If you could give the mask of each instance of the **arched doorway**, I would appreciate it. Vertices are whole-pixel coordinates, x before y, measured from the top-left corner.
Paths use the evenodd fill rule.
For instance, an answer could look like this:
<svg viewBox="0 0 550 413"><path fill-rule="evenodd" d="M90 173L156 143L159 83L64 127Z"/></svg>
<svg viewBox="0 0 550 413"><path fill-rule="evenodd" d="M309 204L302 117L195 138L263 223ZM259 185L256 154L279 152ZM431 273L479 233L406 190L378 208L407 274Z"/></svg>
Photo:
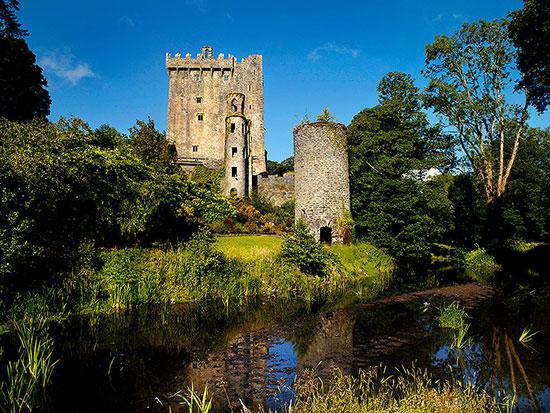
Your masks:
<svg viewBox="0 0 550 413"><path fill-rule="evenodd" d="M320 228L320 242L324 243L328 243L330 245L332 242L332 228L330 227L326 227L326 226Z"/></svg>

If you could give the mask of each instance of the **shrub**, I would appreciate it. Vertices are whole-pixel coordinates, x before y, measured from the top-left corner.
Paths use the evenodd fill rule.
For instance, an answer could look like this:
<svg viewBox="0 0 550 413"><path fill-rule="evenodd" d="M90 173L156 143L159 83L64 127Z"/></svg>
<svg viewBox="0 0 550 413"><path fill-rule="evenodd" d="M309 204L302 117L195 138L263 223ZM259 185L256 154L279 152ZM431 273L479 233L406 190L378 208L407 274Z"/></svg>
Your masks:
<svg viewBox="0 0 550 413"><path fill-rule="evenodd" d="M496 262L494 257L481 247L474 250L467 252L464 257L465 273L468 277L480 282L487 282L493 280L496 272L500 270L501 266Z"/></svg>
<svg viewBox="0 0 550 413"><path fill-rule="evenodd" d="M303 272L307 274L324 276L329 275L331 269L337 262L337 257L325 247L316 241L306 224L300 220L296 224L293 229L285 238L281 248L281 257L286 261L296 265Z"/></svg>

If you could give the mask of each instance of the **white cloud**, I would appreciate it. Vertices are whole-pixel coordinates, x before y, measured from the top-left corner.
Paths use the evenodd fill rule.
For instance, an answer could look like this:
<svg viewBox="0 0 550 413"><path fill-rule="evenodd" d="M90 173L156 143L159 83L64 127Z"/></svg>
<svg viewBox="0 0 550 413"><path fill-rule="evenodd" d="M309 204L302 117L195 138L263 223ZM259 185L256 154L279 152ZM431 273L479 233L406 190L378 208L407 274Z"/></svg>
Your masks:
<svg viewBox="0 0 550 413"><path fill-rule="evenodd" d="M429 19L428 18L428 23L435 24L444 23L442 22L458 21L462 21L466 20L466 19L465 15L458 13L453 13L441 12L435 16Z"/></svg>
<svg viewBox="0 0 550 413"><path fill-rule="evenodd" d="M313 61L317 61L321 58L323 54L332 53L340 54L344 55L348 55L354 58L358 56L361 52L357 49L349 48L345 46L332 43L325 43L325 44L314 49L308 54L308 58Z"/></svg>
<svg viewBox="0 0 550 413"><path fill-rule="evenodd" d="M39 60L39 64L46 72L50 72L74 86L81 80L88 77L97 77L97 75L93 72L88 63L81 62L79 63L74 62L74 56L67 52L63 53L57 52L53 52L47 54Z"/></svg>
<svg viewBox="0 0 550 413"><path fill-rule="evenodd" d="M130 17L125 15L126 16L122 16L118 21L119 24L124 25L128 27L135 27L136 25L135 21Z"/></svg>

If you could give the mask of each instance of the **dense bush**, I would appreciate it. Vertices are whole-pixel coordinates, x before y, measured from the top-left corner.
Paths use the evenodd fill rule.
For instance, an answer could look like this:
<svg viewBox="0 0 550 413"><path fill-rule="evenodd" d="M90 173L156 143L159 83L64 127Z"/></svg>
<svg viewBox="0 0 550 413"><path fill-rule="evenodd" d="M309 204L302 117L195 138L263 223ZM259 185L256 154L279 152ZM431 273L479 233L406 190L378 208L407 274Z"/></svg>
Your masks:
<svg viewBox="0 0 550 413"><path fill-rule="evenodd" d="M0 120L0 277L3 286L32 288L32 284L59 272L67 271L75 262L81 244L89 241L99 246L149 243L159 241L186 239L202 222L211 223L233 214L234 210L224 198L188 181L179 173L164 173L134 155L127 140L123 139L114 131L104 127L94 132L82 121L75 119L53 124L43 121L35 121L23 124Z"/></svg>
<svg viewBox="0 0 550 413"><path fill-rule="evenodd" d="M324 276L329 275L331 268L337 261L336 256L332 253L323 245L317 242L307 226L303 221L299 220L296 224L291 232L285 236L285 239L281 247L281 255L283 259L297 266L302 271L307 274Z"/></svg>

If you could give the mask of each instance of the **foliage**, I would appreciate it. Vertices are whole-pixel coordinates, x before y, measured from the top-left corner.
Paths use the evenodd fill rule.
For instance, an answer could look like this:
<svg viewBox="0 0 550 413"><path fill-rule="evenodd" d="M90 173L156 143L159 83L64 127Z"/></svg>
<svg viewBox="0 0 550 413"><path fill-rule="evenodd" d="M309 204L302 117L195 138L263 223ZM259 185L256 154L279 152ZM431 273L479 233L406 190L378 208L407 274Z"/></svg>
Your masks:
<svg viewBox="0 0 550 413"><path fill-rule="evenodd" d="M336 371L332 379L327 383L319 379L312 373L307 373L299 379L296 388L296 402L291 411L297 413L307 412L311 413L354 412L358 413L369 412L439 412L443 413L454 412L492 412L500 410L497 402L483 389L470 384L463 385L459 382L453 382L434 380L426 371L414 367L410 369L402 368L392 375L382 367L374 367L367 370L361 370L356 378Z"/></svg>
<svg viewBox="0 0 550 413"><path fill-rule="evenodd" d="M534 336L539 332L537 331L531 331L531 329L526 327L522 331L519 338L518 339L519 342L523 344L529 344L532 340Z"/></svg>
<svg viewBox="0 0 550 413"><path fill-rule="evenodd" d="M481 247L474 250L467 252L464 257L465 274L476 281L483 282L491 281L495 277L495 273L501 269L500 265L496 262L494 257Z"/></svg>
<svg viewBox="0 0 550 413"><path fill-rule="evenodd" d="M221 184L225 172L224 168L214 169L208 168L202 165L199 165L194 168L192 173L190 177L191 181L196 183L207 188L213 192L217 193L221 193Z"/></svg>
<svg viewBox="0 0 550 413"><path fill-rule="evenodd" d="M176 153L174 145L169 144L166 139L165 134L160 132L155 129L154 121L149 118L147 122L138 120L135 126L130 129L130 145L135 155L140 158L143 162L161 172L169 172L175 170L174 162L176 159Z"/></svg>
<svg viewBox="0 0 550 413"><path fill-rule="evenodd" d="M373 108L365 109L354 117L348 129L348 136L352 214L355 220L356 236L367 239L379 246L385 248L393 255L401 260L427 260L431 243L441 241L451 224L449 217L452 213L452 206L448 198L449 180L444 176L429 179L425 178L425 172L433 168L444 170L452 164L452 156L448 155L449 137L443 134L439 126L430 126L425 113L421 111L420 95L410 76L402 73L389 73L380 83L379 87L381 104Z"/></svg>
<svg viewBox="0 0 550 413"><path fill-rule="evenodd" d="M464 325L467 317L466 310L457 302L455 301L450 304L446 306L439 309L439 314L437 318L440 327L447 328L457 329Z"/></svg>
<svg viewBox="0 0 550 413"><path fill-rule="evenodd" d="M81 244L90 240L97 245L105 245L185 239L203 222L209 223L234 213L232 208L224 198L187 181L181 174L164 174L152 168L133 155L126 142L114 139L112 149L97 146L97 132L93 132L84 122L74 119L69 121L63 120L56 125L40 121L22 124L0 120L0 274L4 288L10 285L28 288L59 271L66 271L74 264Z"/></svg>
<svg viewBox="0 0 550 413"><path fill-rule="evenodd" d="M0 36L0 116L15 121L27 121L34 118L45 118L50 112L51 99L46 88L47 82L43 75L42 70L36 63L36 58L24 39ZM1 1L0 6L5 2Z"/></svg>
<svg viewBox="0 0 550 413"><path fill-rule="evenodd" d="M512 81L514 51L507 34L507 22L501 19L489 22L481 20L475 23L464 24L458 32L451 36L437 36L434 43L426 46L426 69L424 73L429 79L425 97L426 104L439 116L455 129L460 147L466 162L478 176L483 184L485 203L490 204L502 197L506 190L518 150L526 132L527 109L528 99L523 106L506 102L507 89Z"/></svg>
<svg viewBox="0 0 550 413"><path fill-rule="evenodd" d="M0 37L11 38L21 38L29 34L24 30L22 29L20 24L17 19L16 14L19 10L19 0L0 0Z"/></svg>
<svg viewBox="0 0 550 413"><path fill-rule="evenodd" d="M268 160L266 166L266 171L268 175L275 175L282 176L286 173L294 171L294 157L292 156L280 162L275 161L271 160Z"/></svg>
<svg viewBox="0 0 550 413"><path fill-rule="evenodd" d="M517 58L517 63L522 76L519 86L527 89L530 103L542 114L550 102L550 63L547 52L550 48L550 4L545 0L524 0L524 8L511 13L511 20L509 28L510 35L518 51Z"/></svg>
<svg viewBox="0 0 550 413"><path fill-rule="evenodd" d="M336 120L334 116L331 113L329 109L325 107L322 111L321 113L316 116L316 121L319 122L335 122Z"/></svg>
<svg viewBox="0 0 550 413"><path fill-rule="evenodd" d="M315 240L308 227L303 221L299 220L296 224L291 232L285 236L284 241L281 247L281 257L285 260L297 266L302 271L307 274L325 276L330 275L331 266L335 265L336 261L336 256Z"/></svg>

